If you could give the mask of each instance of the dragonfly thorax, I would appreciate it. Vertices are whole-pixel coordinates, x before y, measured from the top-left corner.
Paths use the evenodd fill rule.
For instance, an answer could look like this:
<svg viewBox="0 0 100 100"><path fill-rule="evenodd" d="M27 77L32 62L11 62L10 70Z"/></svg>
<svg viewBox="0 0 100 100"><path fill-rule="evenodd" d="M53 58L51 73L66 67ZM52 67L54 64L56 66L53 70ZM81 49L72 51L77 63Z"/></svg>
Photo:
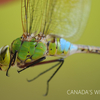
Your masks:
<svg viewBox="0 0 100 100"><path fill-rule="evenodd" d="M11 53L12 57L11 55L12 58L16 51L18 52L17 55L16 59L17 65L17 66L21 67L19 66L23 66L27 63L29 63L33 62L38 59L46 55L46 53L47 47L46 42L43 42L47 39L46 38L38 35L35 37L27 36L27 38L26 39L22 37L20 38L18 38L12 42L11 47Z"/></svg>

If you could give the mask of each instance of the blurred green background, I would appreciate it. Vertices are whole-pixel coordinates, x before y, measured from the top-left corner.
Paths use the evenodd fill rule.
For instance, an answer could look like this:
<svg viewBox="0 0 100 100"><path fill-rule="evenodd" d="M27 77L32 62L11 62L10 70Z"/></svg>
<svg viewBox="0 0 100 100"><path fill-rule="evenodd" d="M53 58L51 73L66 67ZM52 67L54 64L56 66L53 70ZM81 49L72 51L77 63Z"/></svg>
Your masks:
<svg viewBox="0 0 100 100"><path fill-rule="evenodd" d="M51 64L33 67L26 70L19 74L17 73L16 68L11 68L9 72L10 77L6 77L5 72L0 71L0 99L3 100L52 100L80 100L100 100L100 91L98 95L97 95L93 93L92 95L88 94L82 95L81 94L77 95L72 95L74 94L68 95L67 92L69 90L92 90L92 92L95 90L100 90L100 55L92 54L75 54L65 59L65 63L59 71L55 76L50 83L50 87L48 96L44 97L43 94L45 94L46 90L46 83L47 79L51 76L55 69L41 76L41 77L34 81L30 83L26 82L26 78L30 79L32 78L47 68L48 68L53 65ZM21 16L21 5L20 1L16 2L10 3L4 5L0 5L0 47L7 44L11 45L10 44L13 40L22 35ZM76 42L74 43L79 44L92 45L96 46L100 46L100 0L92 0L92 3L90 15L87 25L87 26L81 38Z"/></svg>

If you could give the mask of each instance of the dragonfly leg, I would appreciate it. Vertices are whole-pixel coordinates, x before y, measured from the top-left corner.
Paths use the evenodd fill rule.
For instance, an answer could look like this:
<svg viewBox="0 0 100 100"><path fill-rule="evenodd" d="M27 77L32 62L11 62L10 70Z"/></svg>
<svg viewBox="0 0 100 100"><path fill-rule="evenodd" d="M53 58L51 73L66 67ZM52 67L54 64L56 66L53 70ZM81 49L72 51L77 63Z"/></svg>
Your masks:
<svg viewBox="0 0 100 100"><path fill-rule="evenodd" d="M57 66L61 63L62 59L58 59L54 60L51 60L38 63L38 65L51 63L56 62L60 62L46 70L42 72L32 79L30 80L27 79L28 82L31 82L38 78L40 76L49 71Z"/></svg>
<svg viewBox="0 0 100 100"><path fill-rule="evenodd" d="M30 80L26 80L29 82L30 82L36 79L40 76L54 68L60 64L60 65L49 79L48 78L47 85L47 90L45 96L48 94L49 88L49 83L50 81L60 68L63 64L64 63L64 59L60 58L62 59L59 59L47 61L42 62L38 63L38 65L51 63L54 62L60 62L46 70L42 72L38 75L32 79Z"/></svg>
<svg viewBox="0 0 100 100"><path fill-rule="evenodd" d="M45 57L43 57L39 59L30 64L21 70L18 71L18 73L19 73L28 68L35 65L36 64L44 60L45 59L47 58Z"/></svg>
<svg viewBox="0 0 100 100"><path fill-rule="evenodd" d="M32 79L30 80L27 79L28 82L31 82L38 78L40 76L54 68L60 64L60 62L55 65L46 70L42 72Z"/></svg>
<svg viewBox="0 0 100 100"><path fill-rule="evenodd" d="M52 75L47 81L47 87L46 94L43 96L47 96L49 89L49 83L50 81L58 71L60 69L64 62L64 59L61 59L61 64L60 65Z"/></svg>
<svg viewBox="0 0 100 100"><path fill-rule="evenodd" d="M16 57L17 52L16 50L11 60L10 61L9 67L8 68L6 72L6 76L8 76L8 72L12 64L12 61L14 64Z"/></svg>

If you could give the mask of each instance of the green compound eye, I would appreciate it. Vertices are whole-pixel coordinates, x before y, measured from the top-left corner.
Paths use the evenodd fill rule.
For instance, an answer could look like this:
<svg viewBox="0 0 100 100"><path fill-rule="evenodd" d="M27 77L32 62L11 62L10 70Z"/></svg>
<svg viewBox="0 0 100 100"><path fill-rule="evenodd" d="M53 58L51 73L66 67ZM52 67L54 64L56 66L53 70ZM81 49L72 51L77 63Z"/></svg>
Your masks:
<svg viewBox="0 0 100 100"><path fill-rule="evenodd" d="M6 71L7 70L10 63L10 57L9 46L7 45L0 48L0 68L4 71Z"/></svg>

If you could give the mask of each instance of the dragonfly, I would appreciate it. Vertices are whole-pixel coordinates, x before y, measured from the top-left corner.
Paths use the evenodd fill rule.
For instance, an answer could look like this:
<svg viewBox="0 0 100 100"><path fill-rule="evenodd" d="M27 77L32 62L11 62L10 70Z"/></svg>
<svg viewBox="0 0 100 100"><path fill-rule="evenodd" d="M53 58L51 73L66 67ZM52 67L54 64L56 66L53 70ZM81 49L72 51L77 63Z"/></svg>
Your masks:
<svg viewBox="0 0 100 100"><path fill-rule="evenodd" d="M78 40L82 34L86 26L91 6L91 0L21 0L21 16L23 33L22 36L16 39L12 42L10 46L6 45L0 48L0 70L2 71L6 71L6 76L9 76L8 73L11 66L16 66L21 70L18 70L18 74L28 68L38 65L47 64L57 62L57 64L56 64L50 68L44 71L32 79L26 81L30 82L36 79L40 76L54 68L57 67L55 71L47 81L47 87L45 97L48 93L49 89L49 83L64 63L64 59L73 54L78 53L87 53L100 54L100 47L82 45L74 44L71 42ZM46 60L46 57L50 57L48 56L58 57L58 59L48 60Z"/></svg>

